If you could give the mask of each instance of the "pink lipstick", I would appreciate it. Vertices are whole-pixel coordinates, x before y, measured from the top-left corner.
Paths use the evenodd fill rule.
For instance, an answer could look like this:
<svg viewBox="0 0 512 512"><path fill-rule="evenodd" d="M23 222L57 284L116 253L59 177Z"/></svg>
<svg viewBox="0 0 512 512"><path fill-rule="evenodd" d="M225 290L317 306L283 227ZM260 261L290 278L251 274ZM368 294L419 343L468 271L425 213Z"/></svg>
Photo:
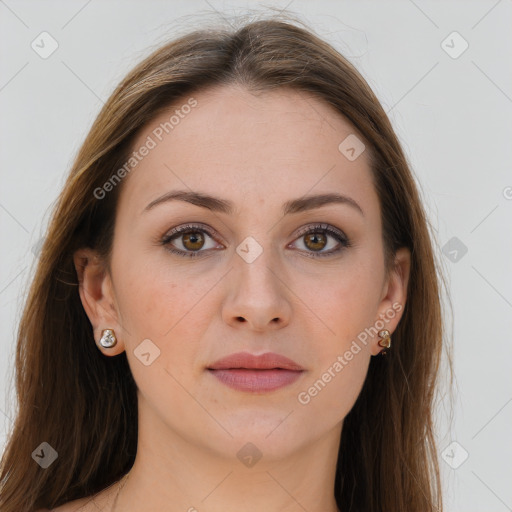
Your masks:
<svg viewBox="0 0 512 512"><path fill-rule="evenodd" d="M275 353L266 353L258 356L245 352L239 352L218 360L207 368L209 372L227 386L240 391L257 393L268 392L279 389L296 381L304 373L304 368L290 359Z"/></svg>

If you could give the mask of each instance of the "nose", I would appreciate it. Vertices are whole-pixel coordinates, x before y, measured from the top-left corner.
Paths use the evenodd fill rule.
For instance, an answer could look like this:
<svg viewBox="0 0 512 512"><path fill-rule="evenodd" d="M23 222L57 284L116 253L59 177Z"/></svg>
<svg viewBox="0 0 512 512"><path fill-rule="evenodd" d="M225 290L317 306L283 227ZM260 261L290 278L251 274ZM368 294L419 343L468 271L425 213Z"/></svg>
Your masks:
<svg viewBox="0 0 512 512"><path fill-rule="evenodd" d="M226 299L223 304L222 315L224 322L236 328L244 327L249 330L261 332L283 328L289 324L292 308L290 301L291 291L287 285L285 273L267 255L271 251L265 251L254 261L248 263L235 254L234 268L230 271L227 283L228 290Z"/></svg>

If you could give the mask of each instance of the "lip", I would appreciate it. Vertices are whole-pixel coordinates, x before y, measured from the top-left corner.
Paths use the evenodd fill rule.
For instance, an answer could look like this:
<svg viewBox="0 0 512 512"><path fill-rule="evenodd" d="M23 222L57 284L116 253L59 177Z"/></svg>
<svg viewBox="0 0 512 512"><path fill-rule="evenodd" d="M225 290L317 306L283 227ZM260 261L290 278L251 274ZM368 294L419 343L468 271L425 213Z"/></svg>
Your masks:
<svg viewBox="0 0 512 512"><path fill-rule="evenodd" d="M248 392L268 392L282 388L294 382L301 376L305 369L293 360L276 353L267 353L259 355L255 355L245 352L239 352L228 356L217 361L206 369L224 384L233 389Z"/></svg>

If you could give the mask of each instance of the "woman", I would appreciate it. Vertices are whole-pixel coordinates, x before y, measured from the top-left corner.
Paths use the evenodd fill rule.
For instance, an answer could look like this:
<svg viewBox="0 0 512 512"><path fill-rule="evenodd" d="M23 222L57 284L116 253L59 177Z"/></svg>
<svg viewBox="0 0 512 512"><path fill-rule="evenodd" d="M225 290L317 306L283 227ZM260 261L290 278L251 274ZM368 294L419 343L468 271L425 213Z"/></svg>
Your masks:
<svg viewBox="0 0 512 512"><path fill-rule="evenodd" d="M345 58L309 30L291 22L268 19L249 23L236 30L198 30L162 46L130 73L107 101L83 144L54 211L19 330L16 367L19 411L1 463L1 511L68 510L158 511L392 511L423 512L443 509L432 418L443 331L439 292L440 279L424 210L409 166L385 112L364 79Z"/></svg>

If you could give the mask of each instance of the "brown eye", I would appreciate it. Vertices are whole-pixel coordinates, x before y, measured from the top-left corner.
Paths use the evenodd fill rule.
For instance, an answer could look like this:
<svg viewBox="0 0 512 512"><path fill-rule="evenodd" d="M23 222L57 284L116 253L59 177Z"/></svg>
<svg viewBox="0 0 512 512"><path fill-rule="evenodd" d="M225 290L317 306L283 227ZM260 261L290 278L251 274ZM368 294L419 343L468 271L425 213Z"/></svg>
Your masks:
<svg viewBox="0 0 512 512"><path fill-rule="evenodd" d="M305 254L310 257L325 257L339 254L342 250L351 246L349 239L339 230L327 224L320 224L313 226L308 226L299 233L298 241L302 242ZM333 242L338 242L337 245Z"/></svg>
<svg viewBox="0 0 512 512"><path fill-rule="evenodd" d="M322 233L310 233L304 236L305 244L308 248L314 251L319 251L323 249L327 244L327 237Z"/></svg>
<svg viewBox="0 0 512 512"><path fill-rule="evenodd" d="M162 238L161 243L169 252L181 256L190 257L203 256L210 251L207 249L212 249L219 248L215 243L212 233L205 228L192 225L186 225L175 228L169 233ZM220 248L224 248L221 244Z"/></svg>
<svg viewBox="0 0 512 512"><path fill-rule="evenodd" d="M202 256L208 254L208 249L213 249L224 248L224 246L215 246L213 235L208 229L197 226L191 225L176 227L168 234L162 238L161 243L171 253L186 257L193 257ZM298 239L303 245L302 251L309 257L324 257L336 255L346 248L350 247L351 243L347 237L339 230L327 224L321 224L314 226L310 226L302 230Z"/></svg>
<svg viewBox="0 0 512 512"><path fill-rule="evenodd" d="M204 237L201 232L197 231L193 232L182 234L182 243L184 247L188 250L194 251L198 250L202 248L204 244Z"/></svg>

